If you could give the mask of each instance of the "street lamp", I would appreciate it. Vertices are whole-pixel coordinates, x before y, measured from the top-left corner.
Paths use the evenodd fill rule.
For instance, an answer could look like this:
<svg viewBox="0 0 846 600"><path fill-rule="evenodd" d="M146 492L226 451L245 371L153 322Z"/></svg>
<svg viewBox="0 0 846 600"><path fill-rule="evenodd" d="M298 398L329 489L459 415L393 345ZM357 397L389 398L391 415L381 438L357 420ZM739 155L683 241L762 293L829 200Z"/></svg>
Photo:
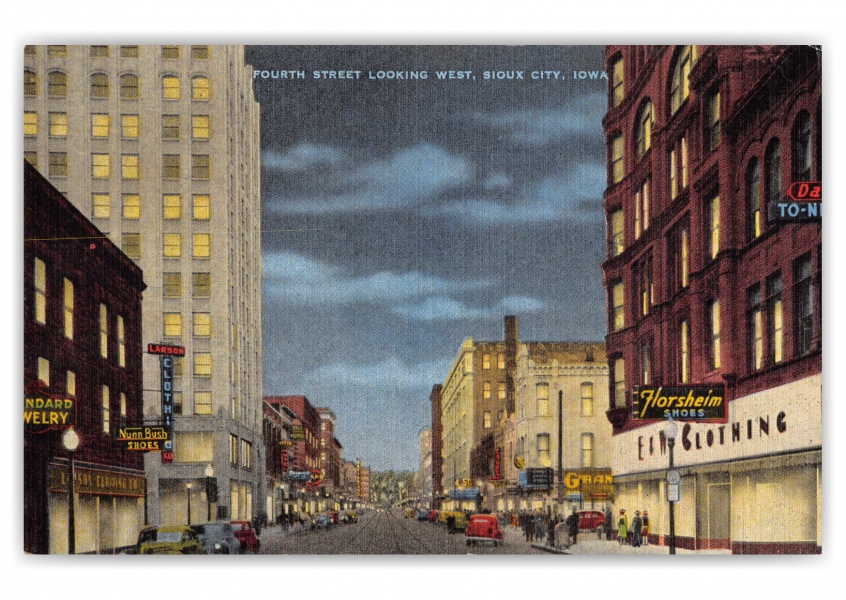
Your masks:
<svg viewBox="0 0 846 600"><path fill-rule="evenodd" d="M190 525L191 521L191 496L192 482L186 483L187 493L187 524Z"/></svg>
<svg viewBox="0 0 846 600"><path fill-rule="evenodd" d="M80 438L72 426L64 431L62 438L63 447L68 451L68 469L67 473L68 481L68 554L75 554L75 505L74 498L75 494L74 475L74 453L78 448L80 444Z"/></svg>
<svg viewBox="0 0 846 600"><path fill-rule="evenodd" d="M665 432L667 438L669 451L669 464L668 483L673 476L674 468L674 451L675 439L678 434L678 426L671 415L668 420ZM669 554L673 555L676 554L675 534L674 502L668 493L669 509ZM673 484L679 485L677 481Z"/></svg>
<svg viewBox="0 0 846 600"><path fill-rule="evenodd" d="M205 469L206 485L207 507L207 521L211 523L211 513L212 491L212 485L214 474L214 470L211 464L208 464Z"/></svg>

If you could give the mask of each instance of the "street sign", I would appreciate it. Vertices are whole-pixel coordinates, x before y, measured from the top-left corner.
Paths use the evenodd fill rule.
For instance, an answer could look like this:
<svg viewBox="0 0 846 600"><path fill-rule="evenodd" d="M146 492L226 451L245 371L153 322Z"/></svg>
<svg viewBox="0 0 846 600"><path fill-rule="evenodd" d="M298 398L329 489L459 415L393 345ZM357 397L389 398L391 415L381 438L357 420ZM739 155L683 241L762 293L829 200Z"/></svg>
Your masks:
<svg viewBox="0 0 846 600"><path fill-rule="evenodd" d="M670 470L667 475L667 480L669 484L674 485L679 484L681 479L679 472L676 470Z"/></svg>
<svg viewBox="0 0 846 600"><path fill-rule="evenodd" d="M671 502L680 502L680 484L668 484L668 500Z"/></svg>

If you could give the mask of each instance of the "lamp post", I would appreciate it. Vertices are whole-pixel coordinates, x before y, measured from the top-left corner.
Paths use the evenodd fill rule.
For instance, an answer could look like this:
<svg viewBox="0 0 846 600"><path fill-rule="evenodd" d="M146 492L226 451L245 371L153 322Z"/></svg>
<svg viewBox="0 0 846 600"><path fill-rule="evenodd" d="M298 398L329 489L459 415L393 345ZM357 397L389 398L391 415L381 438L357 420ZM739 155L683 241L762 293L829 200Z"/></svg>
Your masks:
<svg viewBox="0 0 846 600"><path fill-rule="evenodd" d="M678 433L678 425L670 415L665 432L667 438L669 451L669 465L668 482L674 470L674 451L675 439ZM676 554L675 533L674 502L668 493L669 509L669 554L673 555ZM674 485L679 485L677 481Z"/></svg>
<svg viewBox="0 0 846 600"><path fill-rule="evenodd" d="M211 520L211 513L212 491L212 483L214 475L214 470L211 464L208 464L205 469L206 485L207 507L207 521L210 522Z"/></svg>
<svg viewBox="0 0 846 600"><path fill-rule="evenodd" d="M187 493L187 524L190 525L191 521L191 496L192 482L186 483Z"/></svg>
<svg viewBox="0 0 846 600"><path fill-rule="evenodd" d="M68 469L67 473L68 481L67 489L68 493L68 554L75 554L75 503L74 498L75 494L74 473L74 453L78 448L80 444L80 438L72 426L64 431L62 438L63 445L68 452Z"/></svg>

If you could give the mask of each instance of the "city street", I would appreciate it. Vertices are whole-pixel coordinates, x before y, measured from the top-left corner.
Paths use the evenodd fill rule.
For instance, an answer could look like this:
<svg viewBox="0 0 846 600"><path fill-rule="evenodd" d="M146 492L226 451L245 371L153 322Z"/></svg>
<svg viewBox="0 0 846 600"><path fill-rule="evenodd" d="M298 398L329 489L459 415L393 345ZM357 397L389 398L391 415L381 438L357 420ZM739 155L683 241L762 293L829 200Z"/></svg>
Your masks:
<svg viewBox="0 0 846 600"><path fill-rule="evenodd" d="M299 525L286 532L279 526L263 529L261 535L261 554L268 554L543 554L543 551L534 548L522 538L519 530L513 527L505 527L503 543L496 548L491 544L481 544L468 547L462 533L449 534L444 526L405 517L401 509L369 511L361 515L357 523L335 525L326 530L316 529L300 529Z"/></svg>

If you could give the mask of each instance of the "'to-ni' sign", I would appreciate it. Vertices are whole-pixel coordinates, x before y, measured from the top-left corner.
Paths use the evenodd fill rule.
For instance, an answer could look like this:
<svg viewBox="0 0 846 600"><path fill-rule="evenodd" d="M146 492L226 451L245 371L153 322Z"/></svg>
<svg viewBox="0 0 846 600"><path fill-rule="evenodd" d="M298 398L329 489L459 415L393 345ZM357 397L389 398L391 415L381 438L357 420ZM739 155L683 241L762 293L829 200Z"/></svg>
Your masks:
<svg viewBox="0 0 846 600"><path fill-rule="evenodd" d="M642 386L634 388L632 402L633 415L634 419L657 420L664 420L672 416L674 420L709 421L725 421L727 417L727 403L724 392L724 386L720 384L713 385L681 386L666 387L662 386Z"/></svg>

